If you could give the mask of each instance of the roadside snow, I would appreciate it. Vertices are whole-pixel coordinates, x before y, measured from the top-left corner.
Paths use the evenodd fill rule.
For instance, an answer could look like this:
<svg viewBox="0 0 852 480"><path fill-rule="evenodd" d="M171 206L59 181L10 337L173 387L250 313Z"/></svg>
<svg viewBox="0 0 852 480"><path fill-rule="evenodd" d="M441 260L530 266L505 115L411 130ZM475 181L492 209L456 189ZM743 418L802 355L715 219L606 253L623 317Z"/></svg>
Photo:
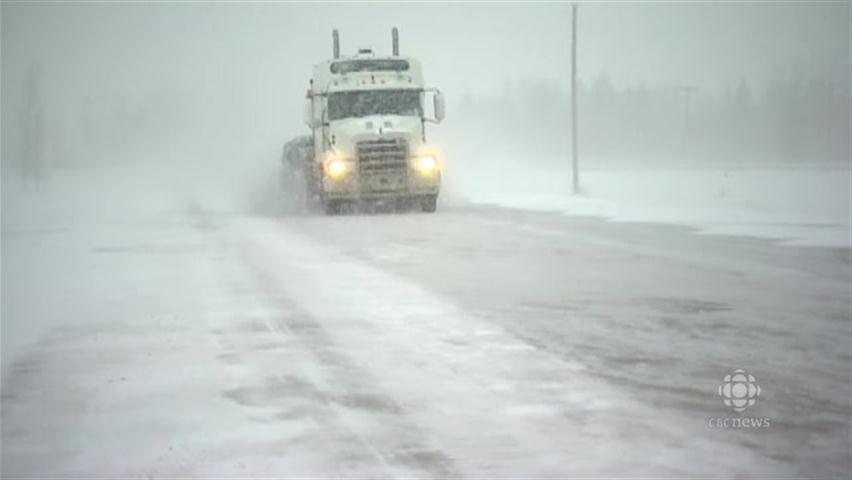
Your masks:
<svg viewBox="0 0 852 480"><path fill-rule="evenodd" d="M26 189L12 174L2 176L2 366L5 377L11 360L51 329L91 321L93 302L98 302L98 312L102 319L124 314L122 299L138 299L152 288L146 284L157 265L143 260L147 250L179 248L167 245L169 228L179 228L174 217L168 213L174 209L174 199L164 195L145 169L137 168L130 172L109 170L59 171Z"/></svg>
<svg viewBox="0 0 852 480"><path fill-rule="evenodd" d="M493 177L465 172L454 186L457 192L475 202L529 210L557 211L572 215L600 216L616 221L673 223L691 226L706 234L752 236L775 239L789 245L852 247L852 173L847 165L814 165L795 167L786 166L678 169L669 167L650 167L646 169L585 169L581 171L583 196L571 196L571 173L535 171L515 168L510 176L499 170Z"/></svg>

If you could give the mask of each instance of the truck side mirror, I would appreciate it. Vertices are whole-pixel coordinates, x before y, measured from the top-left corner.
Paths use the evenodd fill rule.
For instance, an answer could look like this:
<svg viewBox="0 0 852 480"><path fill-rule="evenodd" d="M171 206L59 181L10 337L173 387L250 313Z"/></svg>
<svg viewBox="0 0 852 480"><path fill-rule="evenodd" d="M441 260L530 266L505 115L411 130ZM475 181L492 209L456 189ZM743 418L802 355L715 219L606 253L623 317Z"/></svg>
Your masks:
<svg viewBox="0 0 852 480"><path fill-rule="evenodd" d="M444 119L445 115L445 100L443 95L441 91L436 91L433 97L433 106L435 118L435 121L439 123Z"/></svg>
<svg viewBox="0 0 852 480"><path fill-rule="evenodd" d="M311 97L305 99L304 107L303 112L303 120L306 125L312 129L316 127L316 123L313 116L313 102Z"/></svg>

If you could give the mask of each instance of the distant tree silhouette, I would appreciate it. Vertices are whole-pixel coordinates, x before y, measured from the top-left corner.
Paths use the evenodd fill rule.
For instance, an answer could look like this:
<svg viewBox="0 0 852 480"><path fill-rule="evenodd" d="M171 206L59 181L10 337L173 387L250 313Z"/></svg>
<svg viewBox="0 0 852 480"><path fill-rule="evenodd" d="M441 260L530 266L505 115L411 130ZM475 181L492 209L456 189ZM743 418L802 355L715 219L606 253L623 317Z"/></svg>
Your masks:
<svg viewBox="0 0 852 480"><path fill-rule="evenodd" d="M837 79L828 80L802 69L775 72L764 85L755 86L745 78L734 80L718 93L704 87L693 96L689 114L689 154L695 161L727 163L796 161L805 162L829 161L851 162L850 85ZM582 111L580 130L587 165L609 158L641 164L645 159L667 159L683 162L684 96L673 84L617 86L604 71L584 85L580 82L578 89ZM477 155L487 158L486 149L528 164L538 162L562 164L568 143L570 94L564 85L541 79L504 87L498 95L462 96L457 115L450 122L464 127L458 130L457 143L477 145Z"/></svg>

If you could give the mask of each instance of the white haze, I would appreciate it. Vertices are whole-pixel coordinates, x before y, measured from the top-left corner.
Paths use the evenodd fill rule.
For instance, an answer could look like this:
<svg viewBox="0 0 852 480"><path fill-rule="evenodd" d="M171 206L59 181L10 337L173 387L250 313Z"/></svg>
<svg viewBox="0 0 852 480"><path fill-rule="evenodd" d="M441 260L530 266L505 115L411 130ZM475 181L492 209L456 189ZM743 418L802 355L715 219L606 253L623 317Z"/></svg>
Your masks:
<svg viewBox="0 0 852 480"><path fill-rule="evenodd" d="M244 478L288 475L345 478L649 477L850 477L852 440L849 436L852 230L850 139L850 2L582 2L579 7L580 196L570 192L570 3L436 3L1 2L0 7L0 81L2 208L1 476ZM283 142L308 132L300 117L312 66L331 55L331 29L339 28L344 55L365 44L387 54L392 26L400 29L401 51L422 59L426 84L443 89L448 118L426 131L445 158L438 212L383 215L287 215L276 181ZM758 405L744 417L726 407L716 388L732 368L748 368L764 387ZM772 421L771 428L710 428L721 416Z"/></svg>
<svg viewBox="0 0 852 480"><path fill-rule="evenodd" d="M154 163L201 165L203 176L227 179L236 188L254 189L243 174L272 174L282 142L307 130L301 123L301 103L312 65L330 54L332 28L340 28L344 54L364 44L387 53L392 25L400 28L402 52L422 58L428 84L442 88L449 100L448 121L430 129L457 177L475 181L475 169L531 163L561 168L568 160L570 4L399 4L62 3L2 3L2 153L4 178L19 169L21 145L20 110L34 96L44 119L39 175L49 175L51 169L93 164ZM680 4L636 3L581 5L579 39L581 154L587 167L615 159L620 163L667 162L849 162L850 7L848 2ZM688 119L679 86L695 87ZM37 84L31 96L24 94L29 78Z"/></svg>

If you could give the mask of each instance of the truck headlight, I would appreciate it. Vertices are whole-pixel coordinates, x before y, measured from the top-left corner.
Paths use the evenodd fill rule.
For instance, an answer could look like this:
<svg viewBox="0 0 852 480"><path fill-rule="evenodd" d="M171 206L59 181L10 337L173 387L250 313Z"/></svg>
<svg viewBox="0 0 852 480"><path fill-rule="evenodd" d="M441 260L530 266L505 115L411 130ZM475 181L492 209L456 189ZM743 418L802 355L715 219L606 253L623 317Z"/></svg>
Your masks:
<svg viewBox="0 0 852 480"><path fill-rule="evenodd" d="M333 159L325 163L325 170L326 174L333 178L339 178L346 174L347 170L347 165L345 161L341 159Z"/></svg>
<svg viewBox="0 0 852 480"><path fill-rule="evenodd" d="M437 159L433 156L422 156L415 159L415 167L419 172L424 173L432 173L437 169L438 165Z"/></svg>

